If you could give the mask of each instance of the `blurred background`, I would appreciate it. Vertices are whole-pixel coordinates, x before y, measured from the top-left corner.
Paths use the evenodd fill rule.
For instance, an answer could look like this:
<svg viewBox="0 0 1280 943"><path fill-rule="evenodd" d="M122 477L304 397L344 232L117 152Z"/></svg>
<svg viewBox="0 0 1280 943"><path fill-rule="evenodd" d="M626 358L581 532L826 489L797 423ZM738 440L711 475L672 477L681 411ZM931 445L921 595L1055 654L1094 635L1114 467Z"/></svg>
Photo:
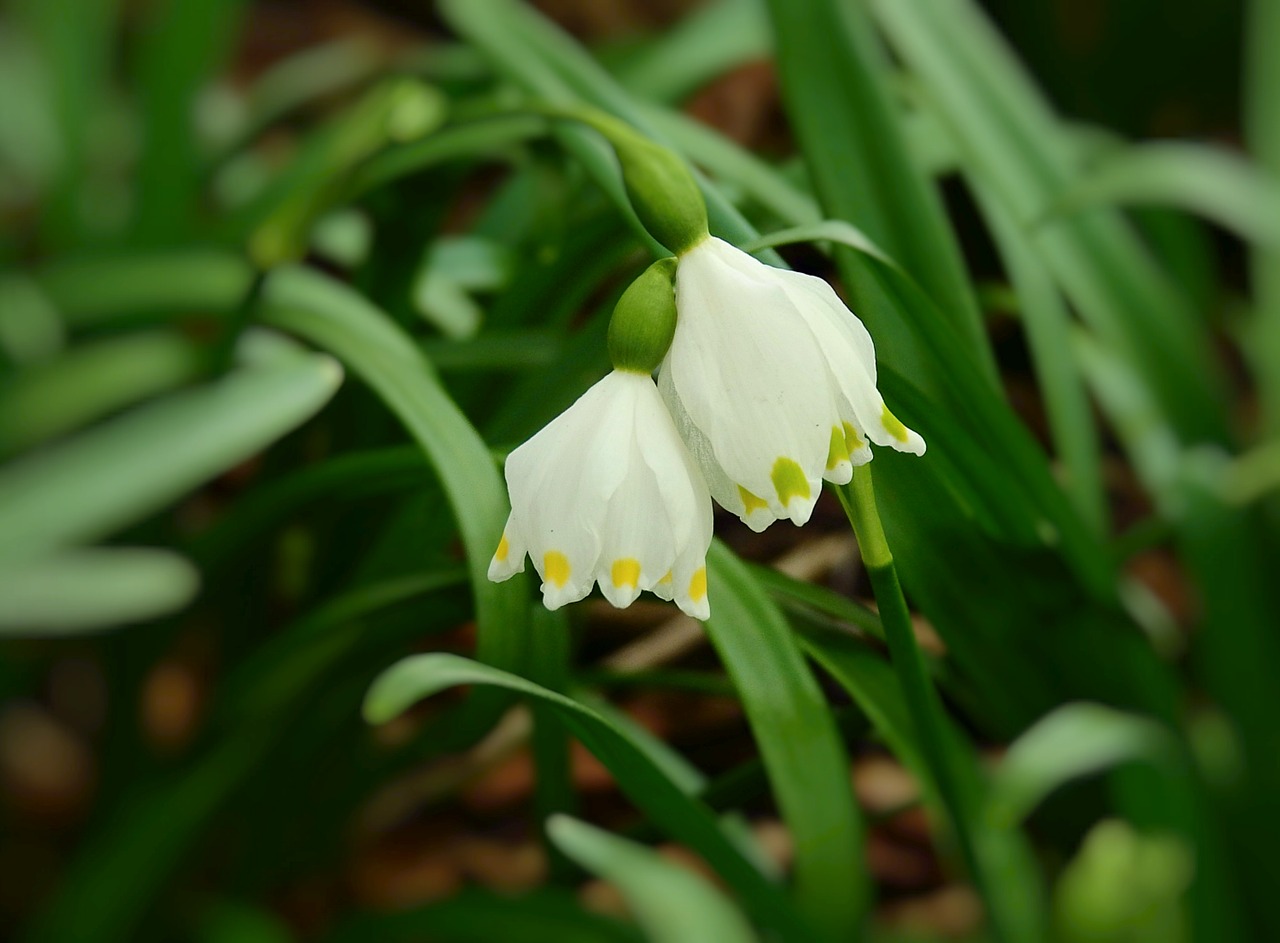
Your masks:
<svg viewBox="0 0 1280 943"><path fill-rule="evenodd" d="M622 894L546 846L538 825L559 794L573 794L577 813L704 875L707 865L636 812L607 769L575 740L561 739L563 783L534 761L527 710L496 714L481 730L441 723L465 698L450 692L387 724L367 725L359 703L376 672L411 650L475 651L474 612L451 495L387 404L398 396L369 380L386 362L347 358L317 319L254 316L268 270L297 262L377 303L434 365L442 387L500 457L604 370L601 316L646 255L604 195L542 130L515 127L454 156L413 149L440 128L490 115L520 99L483 53L426 0L7 0L0 22L0 459L0 743L0 935L30 941L641 940ZM1065 120L1098 139L1181 138L1244 150L1244 5L1183 0L986 0L981 5ZM793 853L740 701L713 651L652 600L620 613L594 600L530 644L573 647L574 684L693 763L712 808L737 811L765 855L785 872ZM807 189L762 5L688 0L546 0L532 5L579 42L632 94L666 102L778 168ZM913 777L837 683L822 679L851 758L849 777L866 822L874 939L992 940L981 897L946 858ZM1063 941L1191 939L1177 903L1195 871L1185 845L1110 817L1102 785L1076 785L1031 823L1041 868L1063 882L1051 907L1122 908L1115 895L1149 896L1160 917L1055 923ZM1109 535L1133 540L1122 570L1154 617L1150 648L1180 666L1202 606L1149 483L1121 437L1105 427L1099 437ZM1197 303L1205 344L1222 364L1229 427L1249 431L1258 421L1257 391L1229 329L1251 290L1245 241L1167 209L1133 214ZM964 179L944 174L939 189L973 284L1008 403L1046 450L1055 441L1002 252ZM855 601L870 597L840 506L831 500L804 531L778 526L759 536L719 519L717 532L741 556ZM1046 705L1014 718L967 689L963 671L948 700L978 754L992 762ZM792 265L831 276L831 264L813 249L788 249ZM952 638L921 616L921 640L940 659ZM1179 666L1183 707L1214 699ZM25 556L69 546L56 567L42 569ZM1201 743L1239 749L1206 718ZM122 418L136 422L115 439L91 437ZM1036 579L1058 579L1049 562L1035 561ZM204 383L225 375L240 385L206 391Z"/></svg>

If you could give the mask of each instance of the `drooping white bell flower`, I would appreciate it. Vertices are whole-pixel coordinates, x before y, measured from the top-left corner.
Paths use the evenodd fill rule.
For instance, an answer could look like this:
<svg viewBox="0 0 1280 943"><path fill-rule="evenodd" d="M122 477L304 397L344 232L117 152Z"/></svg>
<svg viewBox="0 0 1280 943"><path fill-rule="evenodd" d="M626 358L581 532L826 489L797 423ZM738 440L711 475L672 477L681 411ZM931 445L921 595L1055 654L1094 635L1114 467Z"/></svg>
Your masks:
<svg viewBox="0 0 1280 943"><path fill-rule="evenodd" d="M489 570L489 578L500 582L523 570L526 552L542 580L543 601L550 610L585 597L596 582L612 605L625 608L645 589L674 602L686 613L701 620L709 617L705 558L712 534L712 506L706 485L648 373L618 368L593 386L568 409L510 455L505 466L512 510Z"/></svg>
<svg viewBox="0 0 1280 943"><path fill-rule="evenodd" d="M839 485L850 481L853 467L871 460L869 442L921 455L926 443L890 413L877 389L874 345L868 331L823 279L768 266L722 240L710 236L680 256L676 276L677 322L673 341L660 372L659 387L717 502L758 532L782 517L801 525L809 519L824 478Z"/></svg>

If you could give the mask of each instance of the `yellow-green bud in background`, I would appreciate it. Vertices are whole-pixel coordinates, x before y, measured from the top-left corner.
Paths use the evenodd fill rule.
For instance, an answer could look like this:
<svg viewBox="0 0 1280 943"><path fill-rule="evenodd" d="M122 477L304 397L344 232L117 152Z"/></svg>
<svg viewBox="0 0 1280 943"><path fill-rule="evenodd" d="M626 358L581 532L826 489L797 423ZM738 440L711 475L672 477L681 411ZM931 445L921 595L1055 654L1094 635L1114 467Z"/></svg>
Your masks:
<svg viewBox="0 0 1280 943"><path fill-rule="evenodd" d="M665 258L653 263L628 287L616 305L609 324L607 342L611 361L615 369L648 374L657 369L670 347L676 326L676 310L674 290L676 258Z"/></svg>
<svg viewBox="0 0 1280 943"><path fill-rule="evenodd" d="M686 163L671 150L647 138L626 124L602 112L583 109L565 115L588 125L603 135L612 147L618 159L626 192L639 220L654 239L678 256L702 242L708 235L708 218L704 198Z"/></svg>

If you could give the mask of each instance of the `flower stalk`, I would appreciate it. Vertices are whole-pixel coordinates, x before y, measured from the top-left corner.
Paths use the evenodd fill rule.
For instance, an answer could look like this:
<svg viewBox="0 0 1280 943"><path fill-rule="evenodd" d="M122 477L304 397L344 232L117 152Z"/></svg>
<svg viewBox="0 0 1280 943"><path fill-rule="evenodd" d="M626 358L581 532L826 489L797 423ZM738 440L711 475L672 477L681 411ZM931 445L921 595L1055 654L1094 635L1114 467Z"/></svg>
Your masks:
<svg viewBox="0 0 1280 943"><path fill-rule="evenodd" d="M940 698L919 645L877 507L872 474L869 466L854 467L851 483L836 490L855 532L861 557L868 572L890 654L925 761L968 873L985 898L986 880L969 823L965 776L955 761L951 737Z"/></svg>

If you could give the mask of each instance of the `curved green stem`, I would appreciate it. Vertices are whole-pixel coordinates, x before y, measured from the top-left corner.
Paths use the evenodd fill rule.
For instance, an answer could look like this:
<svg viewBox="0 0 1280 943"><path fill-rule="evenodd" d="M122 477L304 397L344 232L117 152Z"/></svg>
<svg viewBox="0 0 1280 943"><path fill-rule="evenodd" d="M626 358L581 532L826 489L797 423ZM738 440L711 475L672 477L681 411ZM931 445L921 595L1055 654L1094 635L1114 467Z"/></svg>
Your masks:
<svg viewBox="0 0 1280 943"><path fill-rule="evenodd" d="M919 645L877 509L873 481L869 465L855 468L851 484L837 491L856 535L860 552L871 581L892 662L908 706L913 727L937 795L950 822L953 835L970 876L986 900L990 899L967 813L972 803L966 801L966 776L957 762L943 706Z"/></svg>

